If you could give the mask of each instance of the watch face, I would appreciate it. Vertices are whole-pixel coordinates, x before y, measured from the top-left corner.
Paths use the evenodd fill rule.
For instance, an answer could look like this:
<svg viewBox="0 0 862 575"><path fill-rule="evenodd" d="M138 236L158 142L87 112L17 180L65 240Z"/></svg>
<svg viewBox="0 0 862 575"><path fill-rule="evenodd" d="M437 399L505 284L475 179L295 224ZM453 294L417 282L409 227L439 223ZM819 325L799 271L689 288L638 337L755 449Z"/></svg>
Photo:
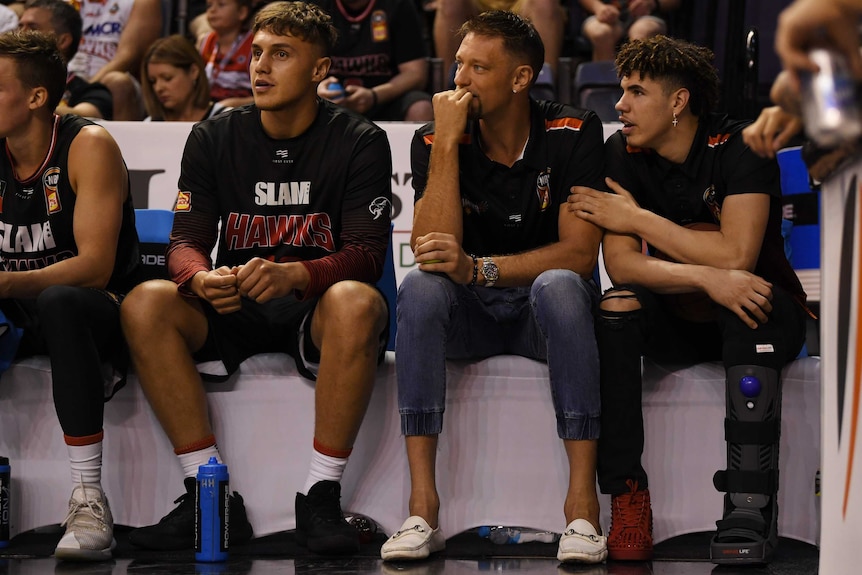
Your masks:
<svg viewBox="0 0 862 575"><path fill-rule="evenodd" d="M487 282L494 282L498 280L499 275L499 271L497 265L492 261L486 260L483 264L483 275Z"/></svg>

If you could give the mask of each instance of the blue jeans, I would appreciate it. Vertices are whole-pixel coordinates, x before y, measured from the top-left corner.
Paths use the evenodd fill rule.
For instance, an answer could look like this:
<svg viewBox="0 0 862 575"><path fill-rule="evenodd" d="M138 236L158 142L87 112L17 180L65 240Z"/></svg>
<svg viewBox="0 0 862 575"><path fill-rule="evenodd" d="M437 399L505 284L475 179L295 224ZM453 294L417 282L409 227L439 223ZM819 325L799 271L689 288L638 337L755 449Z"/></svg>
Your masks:
<svg viewBox="0 0 862 575"><path fill-rule="evenodd" d="M446 359L480 359L502 354L514 354L547 362L559 436L563 439L588 440L599 438L600 425L599 361L594 330L594 315L599 297L595 283L567 270L549 270L538 276L531 287L497 288L472 287L454 283L447 276L412 270L400 284L397 299L396 368L402 433L406 435L435 435L441 432L445 405Z"/></svg>

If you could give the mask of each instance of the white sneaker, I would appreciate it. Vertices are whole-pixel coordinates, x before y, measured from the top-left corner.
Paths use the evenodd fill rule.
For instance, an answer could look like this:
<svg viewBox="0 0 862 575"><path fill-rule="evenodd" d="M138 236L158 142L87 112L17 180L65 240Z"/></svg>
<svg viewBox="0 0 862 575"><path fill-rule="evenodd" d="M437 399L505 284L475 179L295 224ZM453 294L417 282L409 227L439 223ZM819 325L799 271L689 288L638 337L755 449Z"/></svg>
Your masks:
<svg viewBox="0 0 862 575"><path fill-rule="evenodd" d="M590 522L584 519L575 519L566 528L560 539L557 558L561 562L599 563L607 559L607 537L598 535L597 531Z"/></svg>
<svg viewBox="0 0 862 575"><path fill-rule="evenodd" d="M431 529L428 523L422 518L418 516L410 516L402 525L383 545L381 549L381 559L386 560L415 560L427 558L430 554L443 550L445 546L445 539L439 527L435 529Z"/></svg>
<svg viewBox="0 0 862 575"><path fill-rule="evenodd" d="M116 545L113 535L113 520L107 499L98 487L85 487L83 484L74 488L69 504L69 511L62 524L66 526L66 531L56 547L54 555L59 560L98 561L107 560L112 557L112 550Z"/></svg>

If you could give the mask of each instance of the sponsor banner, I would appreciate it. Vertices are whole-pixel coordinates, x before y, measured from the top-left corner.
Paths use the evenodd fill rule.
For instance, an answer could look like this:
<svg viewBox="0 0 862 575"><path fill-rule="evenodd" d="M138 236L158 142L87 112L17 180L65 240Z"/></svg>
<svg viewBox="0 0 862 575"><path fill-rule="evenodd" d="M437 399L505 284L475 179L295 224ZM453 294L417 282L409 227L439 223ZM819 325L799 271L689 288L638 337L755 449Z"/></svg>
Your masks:
<svg viewBox="0 0 862 575"><path fill-rule="evenodd" d="M136 208L173 209L177 198L177 188L182 154L188 134L193 124L181 122L117 122L101 121L119 144L130 173L132 192ZM402 122L379 123L387 133L392 153L392 187L393 251L398 284L415 263L409 241L412 224L414 191L411 184L410 149L413 133L422 124ZM298 201L301 190L271 190L262 185L259 191L260 201ZM605 124L605 138L617 130L619 124ZM177 209L188 209L188 197L184 203L182 197Z"/></svg>
<svg viewBox="0 0 862 575"><path fill-rule="evenodd" d="M821 314L822 451L820 561L819 573L829 575L855 572L859 559L859 535L862 530L862 407L862 325L860 321L860 273L862 266L862 159L858 159L823 183L821 198L822 213Z"/></svg>
<svg viewBox="0 0 862 575"><path fill-rule="evenodd" d="M119 144L130 173L132 192L136 208L173 209L177 198L177 190L182 154L186 140L193 124L176 122L114 122L102 121L104 125ZM422 124L411 123L380 123L387 133L393 157L392 190L393 250L398 283L415 264L409 242L413 213L413 189L411 185L410 156L410 145L414 130ZM261 184L257 192L261 202L279 201L292 202L301 200L302 189L272 190ZM188 209L188 202L181 202L177 209Z"/></svg>

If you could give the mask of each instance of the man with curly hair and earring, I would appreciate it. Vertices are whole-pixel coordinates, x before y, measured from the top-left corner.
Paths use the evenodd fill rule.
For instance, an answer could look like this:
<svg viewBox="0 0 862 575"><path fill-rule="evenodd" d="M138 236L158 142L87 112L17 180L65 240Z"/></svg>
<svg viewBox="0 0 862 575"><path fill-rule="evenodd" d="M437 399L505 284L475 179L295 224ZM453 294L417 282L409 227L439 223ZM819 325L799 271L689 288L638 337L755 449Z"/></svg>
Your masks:
<svg viewBox="0 0 862 575"><path fill-rule="evenodd" d="M775 159L759 157L744 144L741 131L747 124L712 113L717 103L718 79L710 50L682 41L661 36L625 44L615 61L624 94L616 105L623 127L606 142L606 182L614 193L601 193L578 187L569 198L569 211L607 229L603 242L606 267L614 286L603 295L597 322L601 380L602 434L599 441L598 478L601 491L612 495L612 522L607 544L610 559L645 560L652 556L652 517L647 473L641 463L644 441L641 395L641 356L680 363L722 360L726 370L726 414L727 468L714 474L715 488L725 493L723 514L711 543L711 557L715 563L759 563L767 561L777 545L777 496L782 367L796 357L805 339L806 296L783 251L779 170Z"/></svg>

